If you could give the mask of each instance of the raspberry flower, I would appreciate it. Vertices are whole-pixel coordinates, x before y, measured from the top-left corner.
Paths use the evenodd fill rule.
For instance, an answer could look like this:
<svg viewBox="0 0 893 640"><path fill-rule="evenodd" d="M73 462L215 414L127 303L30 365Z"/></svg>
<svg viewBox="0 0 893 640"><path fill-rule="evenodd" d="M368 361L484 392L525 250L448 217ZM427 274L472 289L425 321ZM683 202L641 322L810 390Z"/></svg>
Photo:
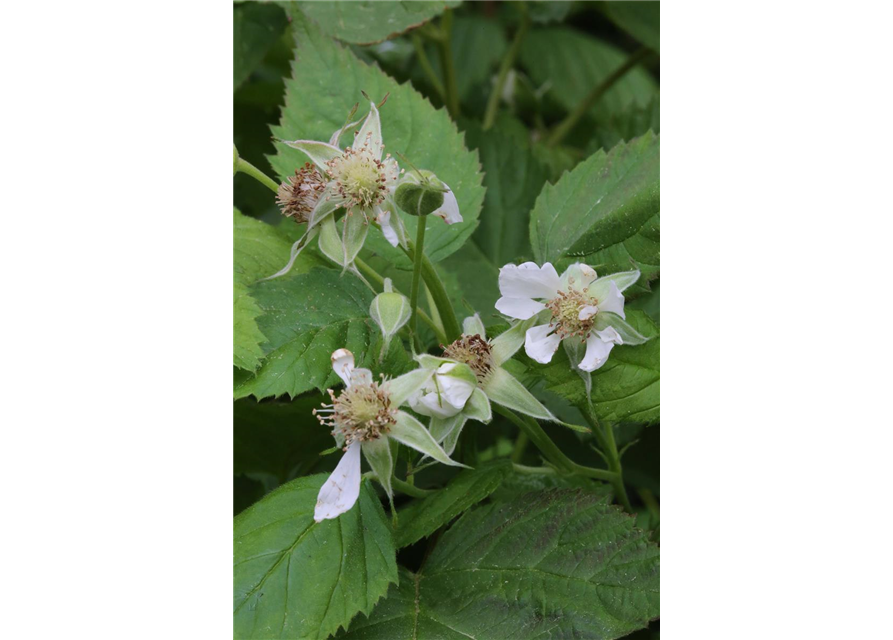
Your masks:
<svg viewBox="0 0 893 640"><path fill-rule="evenodd" d="M502 296L496 303L497 310L510 317L535 323L526 330L524 345L527 355L539 363L548 363L563 341L574 366L583 372L591 372L604 365L612 348L620 344L638 345L648 340L625 321L623 291L637 281L640 275L638 270L618 273L598 278L595 270L581 262L573 264L559 277L551 262L540 267L531 261L518 266L510 264L503 267L499 274L499 286Z"/></svg>
<svg viewBox="0 0 893 640"><path fill-rule="evenodd" d="M321 423L331 428L337 443L345 452L336 468L320 489L314 515L315 522L335 518L353 507L359 495L361 475L360 453L361 451L390 498L393 494L391 485L394 463L389 439L392 438L444 464L463 466L451 460L419 420L398 408L431 378L433 372L421 368L396 378L375 383L370 370L356 367L353 354L346 349L338 349L332 355L333 370L345 383L345 389L336 395L332 390L328 390L332 402L314 411Z"/></svg>
<svg viewBox="0 0 893 640"><path fill-rule="evenodd" d="M443 359L428 355L418 356L422 367L441 371L446 367L460 363L466 365L474 375L475 386L462 408L455 411L425 412L409 401L416 412L431 416L429 431L435 439L443 444L444 451L449 455L453 452L466 421L471 419L487 424L492 418L491 402L535 418L557 422L576 430L587 431L580 427L562 422L537 400L518 380L502 367L523 345L525 333L532 324L531 320L518 323L492 340L487 339L486 330L477 313L463 321L463 335L444 349Z"/></svg>

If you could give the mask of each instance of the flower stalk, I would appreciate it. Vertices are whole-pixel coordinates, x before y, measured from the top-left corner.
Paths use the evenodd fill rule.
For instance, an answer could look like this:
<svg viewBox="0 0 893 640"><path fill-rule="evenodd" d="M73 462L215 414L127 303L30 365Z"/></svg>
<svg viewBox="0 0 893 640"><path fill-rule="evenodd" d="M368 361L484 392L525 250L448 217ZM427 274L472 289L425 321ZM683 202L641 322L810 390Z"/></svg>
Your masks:
<svg viewBox="0 0 893 640"><path fill-rule="evenodd" d="M498 111L499 101L504 89L508 74L512 67L518 54L522 42L530 26L530 19L525 4L519 3L522 12L521 23L509 49L501 62L496 83L489 97L483 122L483 130L488 130L493 126Z"/></svg>
<svg viewBox="0 0 893 640"><path fill-rule="evenodd" d="M419 287L421 277L422 265L422 261L424 257L424 244L427 216L419 216L415 248L415 255L410 294L410 306L412 313L410 320L410 331L415 341L417 349L421 350L421 342L418 336L417 325L417 315Z"/></svg>
<svg viewBox="0 0 893 640"><path fill-rule="evenodd" d="M272 190L273 192L278 194L279 188L279 184L278 184L250 163L239 157L235 168L236 172L241 172L251 176Z"/></svg>
<svg viewBox="0 0 893 640"><path fill-rule="evenodd" d="M591 406L578 406L585 419L589 424L599 443L610 470L614 476L611 481L617 500L628 513L633 512L624 484L620 459L614 436L612 425L606 425L603 430Z"/></svg>

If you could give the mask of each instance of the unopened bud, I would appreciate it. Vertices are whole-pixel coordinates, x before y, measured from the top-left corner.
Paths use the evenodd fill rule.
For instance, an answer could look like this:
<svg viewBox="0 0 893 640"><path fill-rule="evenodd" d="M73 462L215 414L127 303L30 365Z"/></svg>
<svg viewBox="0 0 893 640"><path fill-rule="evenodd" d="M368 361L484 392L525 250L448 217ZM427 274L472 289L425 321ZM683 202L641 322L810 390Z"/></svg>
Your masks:
<svg viewBox="0 0 893 640"><path fill-rule="evenodd" d="M382 332L384 341L381 353L383 357L387 350L392 338L408 321L411 315L411 307L408 299L400 293L394 292L391 280L386 277L384 285L384 292L375 297L370 307L370 315Z"/></svg>
<svg viewBox="0 0 893 640"><path fill-rule="evenodd" d="M395 201L402 210L411 215L420 216L426 216L440 209L444 203L444 193L448 190L443 184L432 172L423 170L418 172L414 171L406 174L395 192Z"/></svg>

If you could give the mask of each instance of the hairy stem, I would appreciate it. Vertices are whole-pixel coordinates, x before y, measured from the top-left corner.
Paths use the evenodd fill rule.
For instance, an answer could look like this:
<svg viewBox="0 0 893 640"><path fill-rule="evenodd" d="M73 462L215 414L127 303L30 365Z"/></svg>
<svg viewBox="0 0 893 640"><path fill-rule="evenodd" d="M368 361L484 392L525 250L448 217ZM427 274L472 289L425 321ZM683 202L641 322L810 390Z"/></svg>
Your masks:
<svg viewBox="0 0 893 640"><path fill-rule="evenodd" d="M261 171L248 162L241 158L240 157L237 163L236 170L251 176L269 188L275 193L278 193L279 185Z"/></svg>
<svg viewBox="0 0 893 640"><path fill-rule="evenodd" d="M561 142L579 121L588 113L591 108L601 97L607 91L628 72L650 55L652 51L646 47L642 47L634 53L618 68L600 84L595 87L574 109L567 117L556 126L546 143L549 146L554 146Z"/></svg>
<svg viewBox="0 0 893 640"><path fill-rule="evenodd" d="M434 266L422 252L422 277L434 302L444 328L445 340L441 343L446 345L455 340L461 335L461 329L451 302L444 286ZM408 242L408 249L402 249L414 263L416 254L414 243Z"/></svg>
<svg viewBox="0 0 893 640"><path fill-rule="evenodd" d="M591 406L579 406L584 417L589 424L607 459L609 469L613 473L612 484L617 500L627 512L633 513L625 487L622 472L622 467L616 444L612 425L606 425L602 428Z"/></svg>
<svg viewBox="0 0 893 640"><path fill-rule="evenodd" d="M427 216L420 216L418 222L415 249L415 255L410 294L410 301L412 312L410 320L410 330L415 340L417 349L421 351L421 342L418 336L417 327L417 314L419 287L421 278L422 262L424 255L424 243L427 219Z"/></svg>
<svg viewBox="0 0 893 640"><path fill-rule="evenodd" d="M423 489L402 480L396 477L392 477L392 487L396 490L406 495L419 498L423 498L436 492L437 491Z"/></svg>
<svg viewBox="0 0 893 640"><path fill-rule="evenodd" d="M530 20L525 5L520 4L523 12L521 23L509 49L502 60L495 85L489 97L483 123L483 129L487 130L493 126L498 111L499 101L509 73L514 63L520 49L521 43L530 26Z"/></svg>

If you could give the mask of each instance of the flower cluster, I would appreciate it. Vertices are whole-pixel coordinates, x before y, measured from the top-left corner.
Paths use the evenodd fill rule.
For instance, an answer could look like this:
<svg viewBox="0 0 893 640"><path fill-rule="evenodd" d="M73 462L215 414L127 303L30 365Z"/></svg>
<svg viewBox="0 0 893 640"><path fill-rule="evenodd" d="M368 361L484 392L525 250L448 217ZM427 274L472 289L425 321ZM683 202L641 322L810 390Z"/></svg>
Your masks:
<svg viewBox="0 0 893 640"><path fill-rule="evenodd" d="M333 133L328 142L309 140L282 141L287 145L304 153L310 160L285 182L280 185L277 200L284 215L307 225L304 236L293 244L289 261L285 267L269 278L279 277L289 272L300 252L318 235L321 253L346 269L354 270L354 261L365 243L370 223L374 222L392 246L407 245L406 231L393 195L402 184L413 185L434 183L442 194L443 204L431 212L450 224L462 221L456 199L450 188L429 172L412 171L406 175L390 153L385 153L378 107L371 101L369 111L356 133L353 143L342 150L339 145L342 135L360 122L348 123ZM344 213L336 224L338 212Z"/></svg>

